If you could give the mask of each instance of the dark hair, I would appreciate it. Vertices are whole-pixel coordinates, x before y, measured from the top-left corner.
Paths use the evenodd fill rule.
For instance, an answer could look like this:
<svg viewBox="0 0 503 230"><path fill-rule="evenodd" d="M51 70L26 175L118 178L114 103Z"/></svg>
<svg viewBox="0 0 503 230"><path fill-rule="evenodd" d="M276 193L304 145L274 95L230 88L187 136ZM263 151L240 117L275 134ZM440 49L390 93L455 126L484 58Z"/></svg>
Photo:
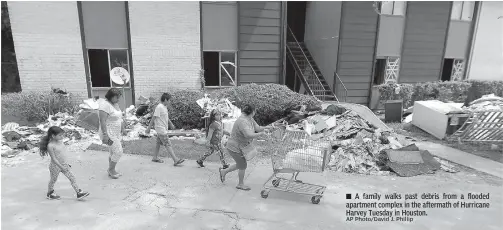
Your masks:
<svg viewBox="0 0 503 230"><path fill-rule="evenodd" d="M242 112L246 114L246 115L250 115L251 114L255 111L255 107L249 104L247 104L243 106Z"/></svg>
<svg viewBox="0 0 503 230"><path fill-rule="evenodd" d="M171 95L168 93L163 93L161 97L161 102L168 101L171 99Z"/></svg>
<svg viewBox="0 0 503 230"><path fill-rule="evenodd" d="M215 118L217 113L219 113L219 110L215 109L213 109L210 114L209 123L210 126L216 119ZM209 126L206 130L206 136L208 136L209 130Z"/></svg>
<svg viewBox="0 0 503 230"><path fill-rule="evenodd" d="M52 140L53 136L57 135L64 132L64 130L59 127L55 126L53 126L49 128L46 136L42 137L40 142L39 143L40 154L42 157L47 156L48 146L49 142Z"/></svg>
<svg viewBox="0 0 503 230"><path fill-rule="evenodd" d="M122 96L122 91L117 88L112 88L108 90L105 96L105 98L109 101L111 101L112 98L116 96L118 97Z"/></svg>

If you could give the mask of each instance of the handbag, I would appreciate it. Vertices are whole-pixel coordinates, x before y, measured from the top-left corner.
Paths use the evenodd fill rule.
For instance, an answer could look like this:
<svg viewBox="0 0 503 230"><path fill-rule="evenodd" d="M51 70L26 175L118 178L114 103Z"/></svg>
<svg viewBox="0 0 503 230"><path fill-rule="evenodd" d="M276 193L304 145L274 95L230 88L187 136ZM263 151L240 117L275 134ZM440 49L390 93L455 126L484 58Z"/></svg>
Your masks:
<svg viewBox="0 0 503 230"><path fill-rule="evenodd" d="M256 147L256 146L253 141L252 142L243 148L242 149L243 154L246 160L249 161L256 157L258 155L258 151Z"/></svg>

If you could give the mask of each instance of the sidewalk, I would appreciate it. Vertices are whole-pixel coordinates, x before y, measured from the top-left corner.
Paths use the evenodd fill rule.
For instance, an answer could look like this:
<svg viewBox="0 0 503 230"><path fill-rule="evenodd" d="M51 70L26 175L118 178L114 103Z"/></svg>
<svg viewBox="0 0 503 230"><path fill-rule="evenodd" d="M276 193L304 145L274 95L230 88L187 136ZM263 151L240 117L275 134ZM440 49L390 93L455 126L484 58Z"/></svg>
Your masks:
<svg viewBox="0 0 503 230"><path fill-rule="evenodd" d="M61 174L55 188L62 197L59 201L46 200L45 195L49 178L47 167L48 159L42 160L35 154L22 156L15 165L6 163L11 159L2 158L2 229L187 229L241 229L245 230L294 229L326 230L331 229L454 229L459 230L480 228L480 223L484 223L484 229L499 229L503 224L503 196L500 184L490 184L472 174L463 172L452 174L440 172L433 175L425 175L409 178L359 175L329 172L318 174L301 173L298 178L309 183L328 185L325 194L319 205L312 205L308 196L271 191L267 200L260 197L261 186L272 173L269 161L250 163L246 181L253 189L247 192L235 189L237 173L229 174L226 183L222 184L218 177L218 163L207 162L207 168L197 168L195 161L188 161L181 167L173 167L171 163L161 164L152 163L149 156L124 155L117 168L125 175L117 180L110 180L106 174L108 153L95 151L75 152L72 169L81 187L92 194L84 201L76 201L68 180ZM346 193L402 193L460 193L469 191L475 193L490 193L490 209L427 209L428 216L416 217L414 222L346 222L346 202Z"/></svg>
<svg viewBox="0 0 503 230"><path fill-rule="evenodd" d="M430 142L418 142L414 144L416 144L420 149L427 150L432 154L450 161L459 164L472 168L476 170L490 174L498 177L503 178L503 164L495 161L464 152L460 150L439 144Z"/></svg>

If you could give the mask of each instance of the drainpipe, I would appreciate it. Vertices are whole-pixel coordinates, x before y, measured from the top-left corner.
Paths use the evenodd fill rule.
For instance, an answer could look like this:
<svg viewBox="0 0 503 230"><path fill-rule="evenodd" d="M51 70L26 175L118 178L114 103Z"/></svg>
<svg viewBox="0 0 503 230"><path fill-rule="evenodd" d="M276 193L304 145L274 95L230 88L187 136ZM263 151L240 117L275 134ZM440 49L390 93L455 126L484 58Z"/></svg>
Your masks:
<svg viewBox="0 0 503 230"><path fill-rule="evenodd" d="M473 54L476 37L476 33L477 33L480 16L480 14L482 7L483 2L479 1L478 0L475 4L474 9L474 13L471 26L470 28L469 39L469 43L467 46L467 48L465 56L465 66L466 66L464 74L464 79L468 81Z"/></svg>

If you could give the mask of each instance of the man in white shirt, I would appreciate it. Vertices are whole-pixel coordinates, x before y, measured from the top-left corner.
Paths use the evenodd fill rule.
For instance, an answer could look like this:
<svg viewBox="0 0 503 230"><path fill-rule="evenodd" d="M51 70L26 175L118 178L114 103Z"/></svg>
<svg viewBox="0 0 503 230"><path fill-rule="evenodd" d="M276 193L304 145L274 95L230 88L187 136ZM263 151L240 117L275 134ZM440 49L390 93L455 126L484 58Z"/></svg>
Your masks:
<svg viewBox="0 0 503 230"><path fill-rule="evenodd" d="M186 160L177 157L174 152L168 135L168 130L175 127L169 119L169 113L167 108L171 95L167 93L163 93L161 97L161 103L159 103L155 109L152 117L148 127L147 128L146 133L149 134L152 126L154 126L154 128L157 133L157 140L155 152L152 161L159 163L164 163L163 159L159 159L160 145L164 145L174 162L174 166L180 165Z"/></svg>

